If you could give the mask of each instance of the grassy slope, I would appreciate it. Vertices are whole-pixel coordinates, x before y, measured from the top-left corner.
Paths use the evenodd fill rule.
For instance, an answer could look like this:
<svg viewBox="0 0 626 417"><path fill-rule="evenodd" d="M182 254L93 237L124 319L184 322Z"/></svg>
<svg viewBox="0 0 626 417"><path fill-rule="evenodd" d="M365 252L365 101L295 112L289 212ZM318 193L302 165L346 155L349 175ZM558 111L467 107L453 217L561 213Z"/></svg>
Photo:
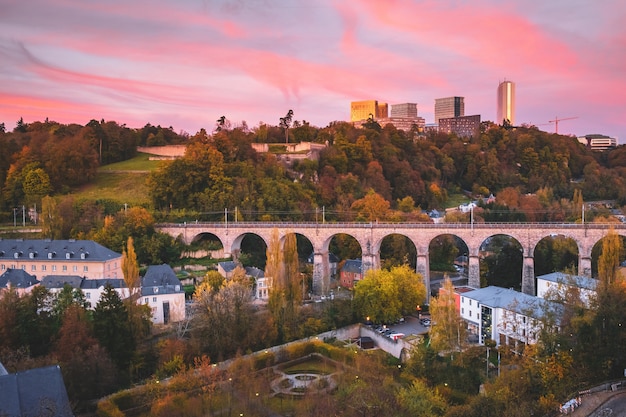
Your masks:
<svg viewBox="0 0 626 417"><path fill-rule="evenodd" d="M108 165L99 168L95 182L94 182L74 191L73 194L77 199L89 199L93 200L102 199L109 199L132 205L149 204L148 190L146 183L149 172L155 170L159 165L160 161L149 161L149 155L140 153L136 157L129 160Z"/></svg>

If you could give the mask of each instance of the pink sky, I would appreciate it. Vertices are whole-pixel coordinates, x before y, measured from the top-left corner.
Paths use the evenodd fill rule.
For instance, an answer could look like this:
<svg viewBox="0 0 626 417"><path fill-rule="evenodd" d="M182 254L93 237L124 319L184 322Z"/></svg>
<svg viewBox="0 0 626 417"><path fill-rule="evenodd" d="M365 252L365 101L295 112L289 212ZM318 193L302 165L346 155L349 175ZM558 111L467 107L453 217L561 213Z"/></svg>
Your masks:
<svg viewBox="0 0 626 417"><path fill-rule="evenodd" d="M292 108L295 120L305 120L321 128L336 120L349 120L350 101L373 99L389 103L418 102L418 114L432 124L435 97L465 96L465 115L480 114L483 120L496 119L496 88L503 79L516 82L517 124L532 123L547 131L555 131L549 120L570 118L559 123L559 133L581 135L599 132L626 140L626 3L622 0L515 0L504 2L497 0L307 0L89 0L0 0L0 120L11 130L21 116L27 122L49 119L64 123L86 124L91 119L113 120L137 128L149 123L194 133L203 127L211 131L222 114L235 125L245 121L252 128L263 122L274 125Z"/></svg>

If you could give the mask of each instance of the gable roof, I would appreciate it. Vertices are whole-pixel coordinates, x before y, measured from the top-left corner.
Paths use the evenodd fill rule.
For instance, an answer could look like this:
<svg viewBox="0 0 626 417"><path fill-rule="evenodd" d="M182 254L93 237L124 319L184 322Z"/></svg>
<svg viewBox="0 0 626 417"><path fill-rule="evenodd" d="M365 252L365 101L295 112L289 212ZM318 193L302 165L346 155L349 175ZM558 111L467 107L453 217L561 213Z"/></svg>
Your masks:
<svg viewBox="0 0 626 417"><path fill-rule="evenodd" d="M180 281L171 267L166 264L149 266L141 282L141 296L152 295L159 293L175 293L184 292Z"/></svg>
<svg viewBox="0 0 626 417"><path fill-rule="evenodd" d="M254 267L245 267L245 269L246 275L256 279L265 277L264 276L264 271L258 268Z"/></svg>
<svg viewBox="0 0 626 417"><path fill-rule="evenodd" d="M36 277L32 275L21 269L17 269L9 268L0 276L0 288L7 287L8 289L9 283L11 287L20 288L28 288L39 283L36 278Z"/></svg>
<svg viewBox="0 0 626 417"><path fill-rule="evenodd" d="M539 279L552 282L559 284L577 287L581 289L596 290L598 285L598 280L593 278L582 276L566 274L562 272L554 272L536 277Z"/></svg>
<svg viewBox="0 0 626 417"><path fill-rule="evenodd" d="M49 411L56 416L67 417L73 416L59 365L46 367L33 369L13 374L0 375L0 415L11 417L34 416L43 415L42 411Z"/></svg>
<svg viewBox="0 0 626 417"><path fill-rule="evenodd" d="M22 258L34 260L73 259L80 259L86 262L91 261L96 261L100 262L118 258L121 258L121 254L113 251L91 240L76 240L72 239L66 240L34 239L0 239L0 259L18 259Z"/></svg>
<svg viewBox="0 0 626 417"><path fill-rule="evenodd" d="M41 281L41 285L48 289L63 288L65 284L69 284L72 288L76 289L80 288L83 280L83 278L79 276L69 275L46 275Z"/></svg>
<svg viewBox="0 0 626 417"><path fill-rule="evenodd" d="M347 260L344 265L341 271L343 272L362 273L362 262L359 258L355 260Z"/></svg>
<svg viewBox="0 0 626 417"><path fill-rule="evenodd" d="M218 263L218 265L225 273L229 273L233 271L238 265L239 264L233 261L223 261Z"/></svg>
<svg viewBox="0 0 626 417"><path fill-rule="evenodd" d="M546 312L556 312L557 322L563 310L563 306L557 303L510 289L494 286L489 286L464 293L463 296L475 300L482 305L494 308L498 308L510 311L533 318L539 319L543 317Z"/></svg>

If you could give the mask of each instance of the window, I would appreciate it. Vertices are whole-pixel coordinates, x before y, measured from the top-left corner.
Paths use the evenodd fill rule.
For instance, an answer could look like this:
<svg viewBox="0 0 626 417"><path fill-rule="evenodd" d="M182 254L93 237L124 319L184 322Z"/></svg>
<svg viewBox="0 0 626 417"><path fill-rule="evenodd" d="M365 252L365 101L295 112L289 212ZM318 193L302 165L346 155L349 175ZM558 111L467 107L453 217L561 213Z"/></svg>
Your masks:
<svg viewBox="0 0 626 417"><path fill-rule="evenodd" d="M22 270L26 270L26 265L22 265Z"/></svg>
<svg viewBox="0 0 626 417"><path fill-rule="evenodd" d="M464 297L461 297L461 303L464 303L465 299Z"/></svg>
<svg viewBox="0 0 626 417"><path fill-rule="evenodd" d="M83 272L88 272L88 266L83 266Z"/></svg>
<svg viewBox="0 0 626 417"><path fill-rule="evenodd" d="M86 299L90 299L91 292L90 294L90 292L86 292L85 295Z"/></svg>
<svg viewBox="0 0 626 417"><path fill-rule="evenodd" d="M78 268L75 264L73 267L73 272L77 272Z"/></svg>
<svg viewBox="0 0 626 417"><path fill-rule="evenodd" d="M469 317L472 317L472 312L473 311L469 310Z"/></svg>
<svg viewBox="0 0 626 417"><path fill-rule="evenodd" d="M155 297L154 296L152 300L155 304L157 302L157 298Z"/></svg>
<svg viewBox="0 0 626 417"><path fill-rule="evenodd" d="M62 271L65 272L67 271L67 266L65 265L62 266Z"/></svg>
<svg viewBox="0 0 626 417"><path fill-rule="evenodd" d="M472 305L472 301L470 298L469 303L470 307Z"/></svg>
<svg viewBox="0 0 626 417"><path fill-rule="evenodd" d="M56 265L52 265L52 270L54 273L57 269Z"/></svg>
<svg viewBox="0 0 626 417"><path fill-rule="evenodd" d="M0 270L5 270L6 268L7 267L3 264L0 266Z"/></svg>
<svg viewBox="0 0 626 417"><path fill-rule="evenodd" d="M42 271L46 271L47 270L47 266L46 265L42 265L41 269Z"/></svg>
<svg viewBox="0 0 626 417"><path fill-rule="evenodd" d="M150 298L146 297L144 299L144 304L148 304L149 303L149 299Z"/></svg>
<svg viewBox="0 0 626 417"><path fill-rule="evenodd" d="M31 271L36 271L36 265L32 265L31 267Z"/></svg>
<svg viewBox="0 0 626 417"><path fill-rule="evenodd" d="M461 308L461 313L463 316L464 312L464 308Z"/></svg>

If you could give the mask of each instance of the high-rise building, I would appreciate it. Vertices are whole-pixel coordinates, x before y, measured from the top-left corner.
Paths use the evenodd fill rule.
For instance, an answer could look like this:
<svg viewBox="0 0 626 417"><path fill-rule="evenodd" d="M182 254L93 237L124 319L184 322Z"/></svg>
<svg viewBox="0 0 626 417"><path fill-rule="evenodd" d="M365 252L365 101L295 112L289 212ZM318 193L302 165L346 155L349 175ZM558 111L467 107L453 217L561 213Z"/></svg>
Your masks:
<svg viewBox="0 0 626 417"><path fill-rule="evenodd" d="M388 117L388 107L387 103L380 103L376 100L369 100L363 101L351 102L350 121L355 122L369 119L371 116L375 119L384 118Z"/></svg>
<svg viewBox="0 0 626 417"><path fill-rule="evenodd" d="M499 84L497 92L497 117L496 124L503 124L506 119L510 125L515 125L515 84L510 81L504 81Z"/></svg>
<svg viewBox="0 0 626 417"><path fill-rule="evenodd" d="M598 134L589 134L584 136L578 137L578 141L583 144L589 149L593 150L602 151L614 148L618 146L618 139L609 136Z"/></svg>
<svg viewBox="0 0 626 417"><path fill-rule="evenodd" d="M455 97L450 97L435 99L435 106L434 111L435 123L438 124L440 119L449 118L459 117L464 116L464 97L460 97L454 96Z"/></svg>
<svg viewBox="0 0 626 417"><path fill-rule="evenodd" d="M416 103L403 103L399 104L391 104L390 118L410 118L414 119L417 118L418 112Z"/></svg>

